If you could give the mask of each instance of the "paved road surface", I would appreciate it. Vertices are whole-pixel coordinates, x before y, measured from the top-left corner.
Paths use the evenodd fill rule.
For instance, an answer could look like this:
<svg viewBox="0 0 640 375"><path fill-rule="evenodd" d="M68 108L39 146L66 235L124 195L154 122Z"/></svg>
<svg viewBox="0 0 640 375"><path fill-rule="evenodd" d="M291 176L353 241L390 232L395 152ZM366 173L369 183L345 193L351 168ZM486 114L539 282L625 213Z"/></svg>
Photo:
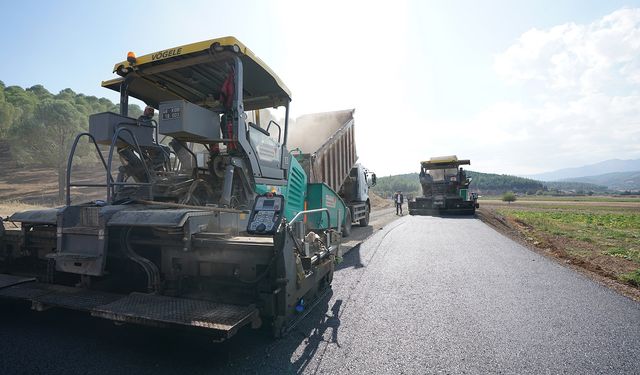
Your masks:
<svg viewBox="0 0 640 375"><path fill-rule="evenodd" d="M368 240L347 254L335 275L333 292L285 339L272 341L259 332L245 331L223 345L211 345L203 338L142 327L117 327L106 321L91 319L81 314L52 311L37 313L26 310L23 305L11 303L0 304L0 373L140 373L151 374L274 373L376 373L387 374L410 373L577 373L638 373L640 369L640 305L526 249L497 233L476 219L420 217L405 216L376 231Z"/></svg>

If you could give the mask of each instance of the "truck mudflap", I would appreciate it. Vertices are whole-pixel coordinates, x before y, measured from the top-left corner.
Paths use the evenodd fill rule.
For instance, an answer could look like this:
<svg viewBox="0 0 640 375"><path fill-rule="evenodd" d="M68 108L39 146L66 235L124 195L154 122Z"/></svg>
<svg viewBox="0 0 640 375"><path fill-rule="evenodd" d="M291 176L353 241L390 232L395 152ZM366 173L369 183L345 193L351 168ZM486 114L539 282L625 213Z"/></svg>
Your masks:
<svg viewBox="0 0 640 375"><path fill-rule="evenodd" d="M51 307L59 307L88 312L93 316L121 322L167 327L193 327L207 330L220 340L229 338L245 325L250 324L255 328L261 324L258 309L254 306L243 306L206 301L140 293L125 295L37 282L32 278L0 274L0 298L5 298L31 301L33 309L41 311Z"/></svg>

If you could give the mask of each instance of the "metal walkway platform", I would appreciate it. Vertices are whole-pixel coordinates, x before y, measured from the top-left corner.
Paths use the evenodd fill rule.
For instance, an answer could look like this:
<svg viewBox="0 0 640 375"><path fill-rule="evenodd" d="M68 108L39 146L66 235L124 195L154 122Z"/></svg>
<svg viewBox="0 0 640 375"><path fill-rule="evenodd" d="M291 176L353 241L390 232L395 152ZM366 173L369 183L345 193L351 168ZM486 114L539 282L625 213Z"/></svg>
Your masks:
<svg viewBox="0 0 640 375"><path fill-rule="evenodd" d="M163 323L171 325L193 326L213 329L221 331L234 331L258 318L258 310L252 306L243 306L217 303L208 301L178 298L140 293L133 293L125 297L106 305L93 309L91 315L118 321L142 323Z"/></svg>
<svg viewBox="0 0 640 375"><path fill-rule="evenodd" d="M231 337L238 329L248 324L256 326L260 324L259 310L254 306L245 306L217 303L209 301L180 298L140 293L132 293L128 295L117 294L79 288L36 282L34 278L27 278L10 275L0 274L0 298L6 298L30 301L34 309L43 310L49 307L59 307L88 312L93 316L116 321L148 325L195 327L211 330L223 338Z"/></svg>
<svg viewBox="0 0 640 375"><path fill-rule="evenodd" d="M89 311L94 308L114 301L122 297L122 295L59 285L32 282L12 286L0 290L0 297L18 299L31 301L34 306L51 307L58 307L84 311Z"/></svg>
<svg viewBox="0 0 640 375"><path fill-rule="evenodd" d="M28 282L32 282L36 280L35 278L25 277L16 276L12 275L0 274L0 289L15 285L16 285Z"/></svg>

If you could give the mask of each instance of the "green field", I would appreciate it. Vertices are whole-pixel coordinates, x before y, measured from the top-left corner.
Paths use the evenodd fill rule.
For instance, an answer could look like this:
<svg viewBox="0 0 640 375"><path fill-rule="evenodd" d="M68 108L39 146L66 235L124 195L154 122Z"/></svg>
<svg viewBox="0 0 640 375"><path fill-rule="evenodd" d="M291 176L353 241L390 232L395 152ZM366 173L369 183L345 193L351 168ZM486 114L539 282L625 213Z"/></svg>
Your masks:
<svg viewBox="0 0 640 375"><path fill-rule="evenodd" d="M636 196L546 196L528 195L526 196L518 196L516 201L527 202L545 201L554 202L617 202L640 203L640 197ZM501 200L501 196L481 196L478 200L483 201Z"/></svg>
<svg viewBox="0 0 640 375"><path fill-rule="evenodd" d="M497 213L522 225L528 237L537 243L556 243L570 257L595 264L620 280L636 286L640 286L640 207L639 200L605 200L602 196L597 200L585 200L578 204L566 205L567 200L557 200L555 204L534 200L528 202L519 201L511 205L503 204L495 207ZM625 205L613 204L607 206L606 202L625 202Z"/></svg>

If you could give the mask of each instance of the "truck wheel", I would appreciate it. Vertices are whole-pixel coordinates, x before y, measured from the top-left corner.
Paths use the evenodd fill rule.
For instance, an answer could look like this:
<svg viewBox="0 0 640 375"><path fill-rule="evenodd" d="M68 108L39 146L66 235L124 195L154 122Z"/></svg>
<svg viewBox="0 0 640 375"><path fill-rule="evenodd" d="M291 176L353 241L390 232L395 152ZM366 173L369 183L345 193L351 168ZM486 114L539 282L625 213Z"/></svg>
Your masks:
<svg viewBox="0 0 640 375"><path fill-rule="evenodd" d="M359 224L361 227L365 227L369 225L370 213L370 205L368 204L366 204L365 213L365 217L361 219L360 218Z"/></svg>
<svg viewBox="0 0 640 375"><path fill-rule="evenodd" d="M346 210L345 220L342 227L342 236L345 237L349 237L351 233L352 223L352 218L351 214L350 209Z"/></svg>

